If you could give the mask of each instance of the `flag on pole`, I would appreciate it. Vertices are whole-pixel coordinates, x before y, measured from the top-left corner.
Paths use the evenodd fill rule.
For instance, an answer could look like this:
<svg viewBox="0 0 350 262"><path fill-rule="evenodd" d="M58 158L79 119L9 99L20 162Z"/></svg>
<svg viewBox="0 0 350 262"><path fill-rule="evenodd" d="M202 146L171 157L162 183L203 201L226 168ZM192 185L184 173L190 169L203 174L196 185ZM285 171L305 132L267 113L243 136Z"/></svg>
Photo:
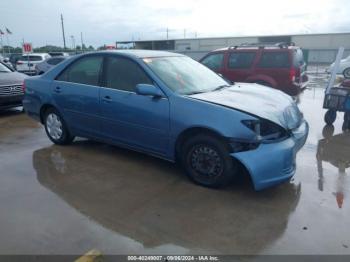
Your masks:
<svg viewBox="0 0 350 262"><path fill-rule="evenodd" d="M0 35L4 35L4 33L0 28Z"/></svg>
<svg viewBox="0 0 350 262"><path fill-rule="evenodd" d="M7 27L6 30L7 34L12 34L12 33Z"/></svg>

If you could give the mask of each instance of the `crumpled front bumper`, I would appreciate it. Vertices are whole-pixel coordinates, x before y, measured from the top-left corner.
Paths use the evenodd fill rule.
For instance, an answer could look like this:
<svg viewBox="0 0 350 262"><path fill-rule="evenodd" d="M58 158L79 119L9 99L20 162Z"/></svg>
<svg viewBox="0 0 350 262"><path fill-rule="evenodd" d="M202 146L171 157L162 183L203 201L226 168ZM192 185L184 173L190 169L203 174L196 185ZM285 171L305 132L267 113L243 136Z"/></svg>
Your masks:
<svg viewBox="0 0 350 262"><path fill-rule="evenodd" d="M274 143L261 143L258 148L254 150L235 153L232 153L231 156L239 160L246 168L250 174L254 185L255 190L261 190L278 184L288 180L294 175L296 167L296 154L302 147L305 143L309 132L309 127L307 122L304 120L297 130L293 130L292 134L288 139Z"/></svg>

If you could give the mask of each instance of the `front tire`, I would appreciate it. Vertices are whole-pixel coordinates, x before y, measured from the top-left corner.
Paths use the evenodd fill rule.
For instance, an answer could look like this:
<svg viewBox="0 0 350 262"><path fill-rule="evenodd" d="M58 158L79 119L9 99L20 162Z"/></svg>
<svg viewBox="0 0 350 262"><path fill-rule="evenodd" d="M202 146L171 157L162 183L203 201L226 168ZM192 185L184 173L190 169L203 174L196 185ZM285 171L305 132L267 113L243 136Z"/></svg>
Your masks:
<svg viewBox="0 0 350 262"><path fill-rule="evenodd" d="M236 177L238 169L238 165L229 155L230 152L228 146L220 140L211 135L198 135L185 142L182 148L182 162L187 174L192 181L203 186L215 188L221 187L228 184Z"/></svg>
<svg viewBox="0 0 350 262"><path fill-rule="evenodd" d="M54 143L60 145L65 145L69 144L74 140L74 136L71 136L63 119L57 110L53 108L49 108L45 113L44 124L46 133L50 140Z"/></svg>

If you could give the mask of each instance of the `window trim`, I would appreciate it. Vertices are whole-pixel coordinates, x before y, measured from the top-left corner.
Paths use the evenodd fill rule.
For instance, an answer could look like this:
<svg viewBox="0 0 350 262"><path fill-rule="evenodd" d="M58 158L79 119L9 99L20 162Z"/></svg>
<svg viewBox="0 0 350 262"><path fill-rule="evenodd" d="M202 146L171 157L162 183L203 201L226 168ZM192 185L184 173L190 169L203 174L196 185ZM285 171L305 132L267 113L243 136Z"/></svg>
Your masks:
<svg viewBox="0 0 350 262"><path fill-rule="evenodd" d="M124 92L135 94L136 94L136 91L132 91L114 88L109 87L105 86L107 85L107 62L108 58L116 58L128 60L135 64L139 67L142 72L151 80L152 84L161 90L165 97L165 95L163 91L156 83L156 82L146 71L138 62L126 56L114 54L113 55L105 56L104 59L102 68L103 68L101 75L101 79L100 86L102 88Z"/></svg>
<svg viewBox="0 0 350 262"><path fill-rule="evenodd" d="M94 86L101 87L102 81L102 75L104 68L105 54L87 54L89 55L85 55L78 58L73 61L60 71L60 72L54 79L54 81L69 83L76 84L91 86ZM98 81L98 85L92 85L81 83L72 82L68 81L58 80L58 78L73 66L77 63L83 59L90 58L92 57L101 57L102 59L101 68L100 66Z"/></svg>

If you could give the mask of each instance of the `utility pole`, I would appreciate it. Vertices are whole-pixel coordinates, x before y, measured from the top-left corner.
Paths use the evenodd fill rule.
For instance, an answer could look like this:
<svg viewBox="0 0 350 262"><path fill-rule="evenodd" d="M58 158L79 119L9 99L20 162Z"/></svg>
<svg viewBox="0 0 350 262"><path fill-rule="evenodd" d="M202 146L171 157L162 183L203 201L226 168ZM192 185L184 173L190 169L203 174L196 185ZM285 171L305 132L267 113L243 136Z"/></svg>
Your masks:
<svg viewBox="0 0 350 262"><path fill-rule="evenodd" d="M186 29L184 29L184 38L186 38Z"/></svg>
<svg viewBox="0 0 350 262"><path fill-rule="evenodd" d="M168 40L169 34L169 29L167 27L166 32L167 38Z"/></svg>
<svg viewBox="0 0 350 262"><path fill-rule="evenodd" d="M61 13L61 21L62 33L63 37L64 49L66 49L66 43L65 36L64 25L63 16Z"/></svg>
<svg viewBox="0 0 350 262"><path fill-rule="evenodd" d="M84 44L83 39L83 35L82 31L80 35L81 39L81 49L84 53L84 46L83 48Z"/></svg>

